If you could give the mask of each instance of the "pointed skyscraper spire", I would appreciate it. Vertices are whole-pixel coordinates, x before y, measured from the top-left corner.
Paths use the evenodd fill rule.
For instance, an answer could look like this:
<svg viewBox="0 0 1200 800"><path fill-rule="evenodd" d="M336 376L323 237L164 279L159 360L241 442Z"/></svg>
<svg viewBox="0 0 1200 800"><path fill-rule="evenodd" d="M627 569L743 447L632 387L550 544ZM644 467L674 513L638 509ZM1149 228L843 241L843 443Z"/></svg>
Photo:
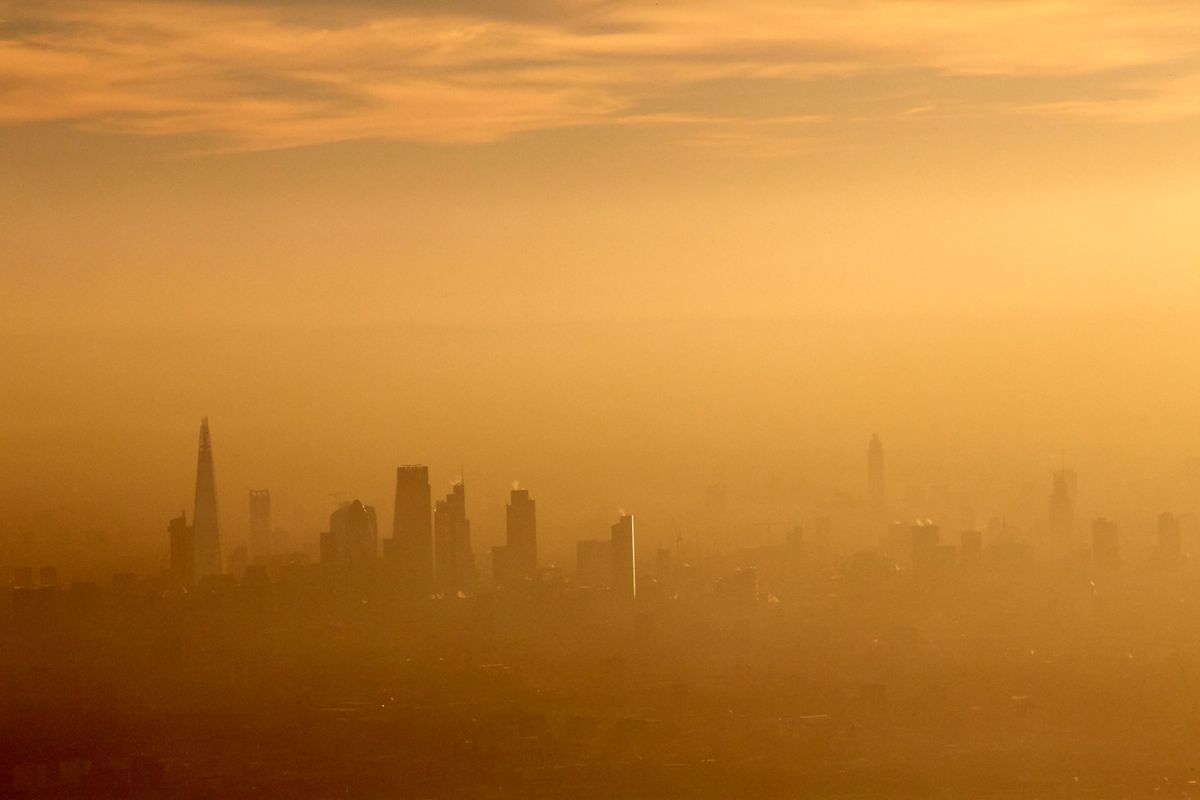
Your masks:
<svg viewBox="0 0 1200 800"><path fill-rule="evenodd" d="M195 551L194 574L198 580L210 575L222 574L222 570L211 439L207 416L201 422L193 520L193 539Z"/></svg>

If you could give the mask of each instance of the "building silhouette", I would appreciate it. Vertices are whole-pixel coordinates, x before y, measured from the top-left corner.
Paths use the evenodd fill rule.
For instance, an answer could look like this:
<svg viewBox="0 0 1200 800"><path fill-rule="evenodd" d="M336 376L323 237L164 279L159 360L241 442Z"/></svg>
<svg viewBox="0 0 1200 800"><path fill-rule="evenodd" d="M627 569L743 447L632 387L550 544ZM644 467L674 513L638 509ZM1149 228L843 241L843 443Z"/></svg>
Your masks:
<svg viewBox="0 0 1200 800"><path fill-rule="evenodd" d="M461 480L454 484L451 491L444 500L437 501L434 511L434 543L435 583L437 591L448 595L467 592L474 588L477 576L471 544L470 523L466 516L465 497L465 483Z"/></svg>
<svg viewBox="0 0 1200 800"><path fill-rule="evenodd" d="M378 533L375 509L356 499L343 505L331 514L329 531L322 533L320 543L321 561L327 563L366 563L376 558L378 553Z"/></svg>
<svg viewBox="0 0 1200 800"><path fill-rule="evenodd" d="M405 593L411 596L426 596L434 589L434 547L432 523L431 492L427 465L405 465L397 468L392 537L385 544L385 555L396 572L399 583Z"/></svg>
<svg viewBox="0 0 1200 800"><path fill-rule="evenodd" d="M616 596L625 599L634 599L636 595L636 561L634 519L632 515L623 514L611 529L612 589Z"/></svg>
<svg viewBox="0 0 1200 800"><path fill-rule="evenodd" d="M249 490L249 552L251 561L268 557L273 554L271 504L269 490Z"/></svg>
<svg viewBox="0 0 1200 800"><path fill-rule="evenodd" d="M528 490L514 487L510 493L510 500L506 508L506 545L493 548L493 577L497 584L503 586L517 584L537 571L536 516L536 503L530 498Z"/></svg>
<svg viewBox="0 0 1200 800"><path fill-rule="evenodd" d="M867 494L870 508L877 511L883 510L885 506L885 486L884 453L881 441L878 434L873 434L868 447L867 472Z"/></svg>
<svg viewBox="0 0 1200 800"><path fill-rule="evenodd" d="M169 569L172 580L188 585L194 581L194 566L195 548L193 538L193 528L187 524L185 512L181 512L180 516L171 520L168 525L169 547Z"/></svg>
<svg viewBox="0 0 1200 800"><path fill-rule="evenodd" d="M208 420L206 416L201 422L193 520L193 580L202 580L209 575L218 575L223 573L218 519L212 448Z"/></svg>

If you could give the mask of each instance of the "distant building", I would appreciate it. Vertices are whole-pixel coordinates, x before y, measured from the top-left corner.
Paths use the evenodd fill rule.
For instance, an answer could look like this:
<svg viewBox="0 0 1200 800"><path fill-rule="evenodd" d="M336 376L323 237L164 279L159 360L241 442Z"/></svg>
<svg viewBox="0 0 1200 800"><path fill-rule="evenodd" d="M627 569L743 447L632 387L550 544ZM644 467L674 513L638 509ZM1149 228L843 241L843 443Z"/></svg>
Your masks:
<svg viewBox="0 0 1200 800"><path fill-rule="evenodd" d="M534 574L537 569L536 504L530 497L527 489L513 488L510 494L510 501L506 508L506 545L493 548L493 577L498 586L511 586Z"/></svg>
<svg viewBox="0 0 1200 800"><path fill-rule="evenodd" d="M453 485L452 490L445 499L437 502L434 509L434 549L435 581L437 590L445 594L472 591L478 578L471 543L471 531L465 504L465 484L460 481Z"/></svg>
<svg viewBox="0 0 1200 800"><path fill-rule="evenodd" d="M869 505L872 510L881 511L885 508L885 486L884 451L878 434L873 434L868 446L867 465L867 492Z"/></svg>
<svg viewBox="0 0 1200 800"><path fill-rule="evenodd" d="M171 520L168 525L169 545L169 567L171 578L178 583L191 584L195 581L194 568L195 547L193 540L193 529L187 523L186 514L182 511L180 516Z"/></svg>
<svg viewBox="0 0 1200 800"><path fill-rule="evenodd" d="M1120 562L1119 541L1119 529L1116 524L1105 518L1098 518L1093 521L1092 530L1092 559L1094 564L1100 566L1113 566Z"/></svg>
<svg viewBox="0 0 1200 800"><path fill-rule="evenodd" d="M250 561L266 558L273 554L271 503L269 490L249 490L249 538L248 545Z"/></svg>
<svg viewBox="0 0 1200 800"><path fill-rule="evenodd" d="M321 562L365 563L374 560L378 554L378 533L375 509L362 503L357 499L349 503L345 503L330 516L330 531L321 533Z"/></svg>
<svg viewBox="0 0 1200 800"><path fill-rule="evenodd" d="M201 423L192 531L194 551L193 572L194 580L201 580L210 575L220 575L223 571L220 542L212 449L208 420L206 416Z"/></svg>
<svg viewBox="0 0 1200 800"><path fill-rule="evenodd" d="M612 559L612 589L615 595L621 598L632 599L636 598L636 557L634 519L633 515L622 515L611 529Z"/></svg>
<svg viewBox="0 0 1200 800"><path fill-rule="evenodd" d="M523 576L534 573L537 567L536 503L530 497L528 490L514 487L510 494L510 501L506 508L506 524L507 546L512 549L515 563Z"/></svg>
<svg viewBox="0 0 1200 800"><path fill-rule="evenodd" d="M426 596L434 591L434 537L432 523L432 500L428 469L426 465L404 465L397 468L392 538L385 545L385 555L397 571L400 586L405 593L414 596Z"/></svg>

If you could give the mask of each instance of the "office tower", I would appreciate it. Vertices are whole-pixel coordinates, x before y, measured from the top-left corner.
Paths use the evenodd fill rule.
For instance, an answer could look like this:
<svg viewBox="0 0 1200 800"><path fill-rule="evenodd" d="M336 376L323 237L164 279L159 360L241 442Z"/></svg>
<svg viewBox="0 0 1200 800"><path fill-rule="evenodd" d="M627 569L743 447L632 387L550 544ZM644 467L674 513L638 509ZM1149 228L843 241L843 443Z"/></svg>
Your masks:
<svg viewBox="0 0 1200 800"><path fill-rule="evenodd" d="M471 544L470 523L466 515L464 482L460 481L453 485L452 490L444 500L437 501L434 511L435 579L437 590L445 594L451 594L470 591L474 586L477 576Z"/></svg>
<svg viewBox="0 0 1200 800"><path fill-rule="evenodd" d="M357 499L342 505L330 515L330 530L321 534L321 562L365 563L375 559L378 553L378 535L376 515L374 507L365 505Z"/></svg>
<svg viewBox="0 0 1200 800"><path fill-rule="evenodd" d="M577 542L576 553L577 560L576 575L576 582L581 588L602 589L610 587L613 573L612 560L613 546L609 539L597 539L595 540L581 540Z"/></svg>
<svg viewBox="0 0 1200 800"><path fill-rule="evenodd" d="M634 520L633 515L621 515L617 523L611 527L612 557L612 588L615 596L626 599L634 599L636 595L636 562Z"/></svg>
<svg viewBox="0 0 1200 800"><path fill-rule="evenodd" d="M506 510L506 545L492 548L493 578L497 586L510 587L518 584L536 572L537 567L536 518L536 503L530 498L528 490L519 488L514 484Z"/></svg>
<svg viewBox="0 0 1200 800"><path fill-rule="evenodd" d="M511 551L514 565L519 572L522 578L535 572L537 568L536 515L536 505L526 489L513 488L510 493L510 501L506 508L506 536L507 546Z"/></svg>
<svg viewBox="0 0 1200 800"><path fill-rule="evenodd" d="M1112 566L1118 563L1120 559L1119 550L1119 529L1116 524L1105 518L1098 518L1093 521L1092 530L1092 551L1093 563L1099 566Z"/></svg>
<svg viewBox="0 0 1200 800"><path fill-rule="evenodd" d="M189 584L194 581L194 569L195 547L193 539L193 529L187 524L185 512L181 512L180 516L169 521L168 529L170 554L169 559L169 568L171 578L178 583Z"/></svg>
<svg viewBox="0 0 1200 800"><path fill-rule="evenodd" d="M1077 490L1077 481L1075 472L1064 468L1053 472L1053 487L1050 500L1049 519L1049 526L1054 546L1064 550L1069 550L1073 544L1075 519L1075 505Z"/></svg>
<svg viewBox="0 0 1200 800"><path fill-rule="evenodd" d="M885 506L885 488L884 455L882 444L878 434L873 434L868 447L867 489L869 506L872 510L881 511Z"/></svg>
<svg viewBox="0 0 1200 800"><path fill-rule="evenodd" d="M1159 515L1157 522L1157 556L1159 560L1167 563L1179 561L1182 557L1182 532L1179 518L1171 513L1165 512Z"/></svg>
<svg viewBox="0 0 1200 800"><path fill-rule="evenodd" d="M397 467L392 538L385 546L385 553L395 570L402 591L412 597L426 596L433 591L434 549L431 509L431 488L428 475L428 467L423 465L404 465Z"/></svg>
<svg viewBox="0 0 1200 800"><path fill-rule="evenodd" d="M273 554L270 492L265 490L249 490L249 556L251 561L268 557Z"/></svg>
<svg viewBox="0 0 1200 800"><path fill-rule="evenodd" d="M206 416L201 423L192 531L194 548L193 569L193 579L200 580L210 575L222 574L222 567L212 449L208 420Z"/></svg>

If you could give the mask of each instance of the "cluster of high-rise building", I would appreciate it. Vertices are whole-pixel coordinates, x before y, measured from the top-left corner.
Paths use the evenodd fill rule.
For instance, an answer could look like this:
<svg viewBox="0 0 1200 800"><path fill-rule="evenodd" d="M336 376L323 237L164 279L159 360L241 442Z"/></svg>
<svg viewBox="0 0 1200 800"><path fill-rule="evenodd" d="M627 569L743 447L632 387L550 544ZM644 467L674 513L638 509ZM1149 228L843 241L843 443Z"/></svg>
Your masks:
<svg viewBox="0 0 1200 800"><path fill-rule="evenodd" d="M404 465L397 467L391 536L381 537L377 510L357 499L341 504L330 516L327 530L319 534L320 562L348 571L368 567L389 579L400 594L414 598L467 596L481 589L481 577L467 507L466 479L459 477L444 498L434 500L427 465ZM249 490L247 547L222 560L211 436L207 417L201 423L192 523L184 512L169 522L170 575L179 584L196 584L225 572L241 573L245 565L279 563L279 559L308 557L288 555L285 532L272 526L271 496L268 490ZM882 441L877 434L871 437L866 452L865 502L859 524L868 536L863 551L914 575L944 575L955 563L972 563L984 555L985 532L964 524L955 546L943 539L941 526L931 520L897 521L890 518ZM634 519L623 511L607 537L577 541L574 583L579 588L608 591L613 597L635 598L639 590ZM539 566L536 503L528 490L514 483L506 507L505 542L490 548L493 587L505 591L550 574ZM1075 472L1063 466L1052 471L1046 526L1048 551L1066 555L1082 553L1075 535L1078 486ZM1097 567L1121 563L1120 528L1105 517L1093 520L1088 554ZM1164 512L1158 519L1154 560L1165 564L1183 558L1185 519ZM1015 552L1028 545L1023 533L1003 519L992 519L985 530L988 553ZM710 486L704 498L710 519L725 522L727 501L725 486ZM816 542L826 542L830 519L821 516L813 528Z"/></svg>
<svg viewBox="0 0 1200 800"><path fill-rule="evenodd" d="M445 498L433 502L427 465L405 465L397 467L392 536L381 541L376 509L356 499L342 504L331 514L328 529L319 534L320 562L348 567L374 565L391 577L402 594L415 598L438 594L457 597L476 591L481 580L472 545L471 523L467 513L465 478L458 478ZM185 512L169 522L170 574L175 581L188 586L225 573L221 556L211 435L206 417L201 425L195 499L191 526ZM514 484L506 510L506 543L492 548L492 573L495 586L508 589L534 577L538 569L536 504L528 490ZM585 544L594 544L604 552L593 557L604 562L602 579L595 582L596 588L611 588L615 596L633 598L636 594L636 557L633 516L622 514L607 541L581 543L581 568L588 568L593 556L584 556ZM248 558L257 564L285 555L281 548L284 532L272 528L270 495L268 490L249 490Z"/></svg>

